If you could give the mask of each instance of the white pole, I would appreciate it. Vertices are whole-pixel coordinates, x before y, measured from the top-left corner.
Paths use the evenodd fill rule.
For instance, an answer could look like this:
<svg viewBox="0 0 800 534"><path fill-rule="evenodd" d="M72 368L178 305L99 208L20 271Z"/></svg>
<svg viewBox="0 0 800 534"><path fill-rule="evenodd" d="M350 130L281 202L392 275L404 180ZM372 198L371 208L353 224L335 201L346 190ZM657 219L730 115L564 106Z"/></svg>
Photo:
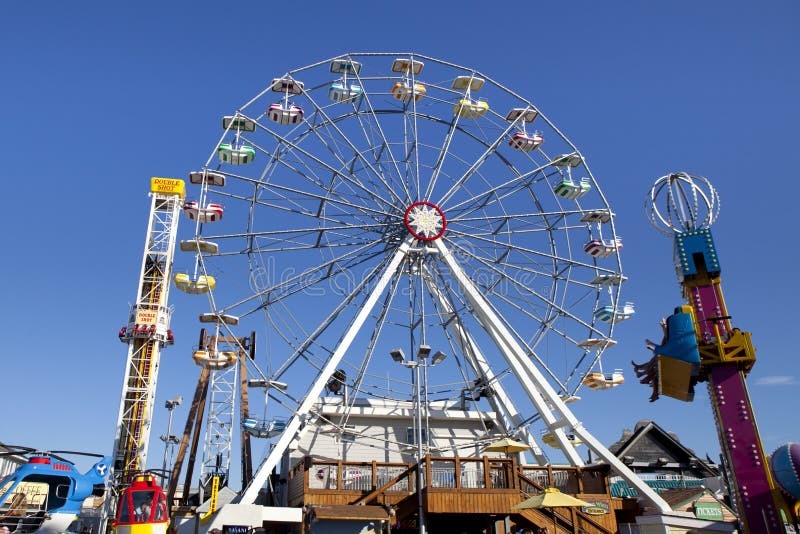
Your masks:
<svg viewBox="0 0 800 534"><path fill-rule="evenodd" d="M415 367L416 395L416 400L415 404L417 424L417 483L418 505L418 520L419 534L425 534L426 532L424 509L422 491L423 480L422 471L423 450L422 439L422 406L420 376L420 367L423 359L418 356Z"/></svg>

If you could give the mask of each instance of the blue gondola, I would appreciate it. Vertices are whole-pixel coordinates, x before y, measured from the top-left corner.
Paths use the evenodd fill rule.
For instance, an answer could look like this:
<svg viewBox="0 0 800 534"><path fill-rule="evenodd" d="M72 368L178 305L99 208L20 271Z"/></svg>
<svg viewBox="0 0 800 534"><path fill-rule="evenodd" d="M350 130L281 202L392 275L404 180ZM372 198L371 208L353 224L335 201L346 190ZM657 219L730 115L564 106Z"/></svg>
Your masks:
<svg viewBox="0 0 800 534"><path fill-rule="evenodd" d="M357 104L361 99L363 95L363 90L359 84L346 84L346 82L337 81L331 84L328 93L329 99L338 103L352 103Z"/></svg>
<svg viewBox="0 0 800 534"><path fill-rule="evenodd" d="M594 313L594 317L599 320L606 323L616 323L621 322L630 318L635 314L635 309L633 303L627 302L620 308L615 311L613 306L609 305L603 306L597 309Z"/></svg>
<svg viewBox="0 0 800 534"><path fill-rule="evenodd" d="M263 438L272 438L282 433L285 429L287 424L286 420L279 419L271 420L272 421L265 420L261 421L254 418L248 418L243 421L242 426L244 430L254 437Z"/></svg>

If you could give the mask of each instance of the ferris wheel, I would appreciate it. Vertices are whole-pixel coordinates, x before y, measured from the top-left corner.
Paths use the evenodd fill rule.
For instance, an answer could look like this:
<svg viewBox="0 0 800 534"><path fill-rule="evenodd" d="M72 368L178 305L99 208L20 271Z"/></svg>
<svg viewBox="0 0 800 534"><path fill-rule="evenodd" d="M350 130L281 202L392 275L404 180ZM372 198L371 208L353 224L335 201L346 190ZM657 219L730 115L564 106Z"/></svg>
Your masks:
<svg viewBox="0 0 800 534"><path fill-rule="evenodd" d="M431 348L449 357L430 371L429 398L485 403L498 414L505 431L531 443L535 455L544 462L545 454L535 443L545 431L573 464L582 464L568 433L571 426L590 447L601 446L585 432L564 403L579 399L580 388L607 389L622 383L622 373L603 370L603 359L613 352L615 325L634 314L633 304L622 302L621 238L615 232L613 212L581 153L533 103L475 70L418 54L352 53L279 74L262 91L221 121L220 138L189 180L198 186L183 209L197 223L195 236L180 247L197 255L194 265L175 279L181 290L207 294L218 329L258 330L269 364L258 363L263 379L281 386L271 418L281 421L276 448L303 424L303 416L325 388L347 387L350 398L408 399L410 388L389 356L398 347L413 357Z"/></svg>

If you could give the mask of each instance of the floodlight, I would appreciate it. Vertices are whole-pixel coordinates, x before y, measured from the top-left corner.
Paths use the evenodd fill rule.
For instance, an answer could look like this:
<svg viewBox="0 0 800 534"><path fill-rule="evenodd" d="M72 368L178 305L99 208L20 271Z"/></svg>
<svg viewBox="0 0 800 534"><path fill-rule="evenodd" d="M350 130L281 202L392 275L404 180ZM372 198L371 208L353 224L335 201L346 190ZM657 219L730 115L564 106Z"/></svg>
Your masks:
<svg viewBox="0 0 800 534"><path fill-rule="evenodd" d="M182 396L178 396L174 398L169 400L165 401L165 406L168 410L172 410L178 406L182 403Z"/></svg>
<svg viewBox="0 0 800 534"><path fill-rule="evenodd" d="M437 351L433 356L431 361L431 365L436 365L440 363L446 359L447 355L441 351Z"/></svg>

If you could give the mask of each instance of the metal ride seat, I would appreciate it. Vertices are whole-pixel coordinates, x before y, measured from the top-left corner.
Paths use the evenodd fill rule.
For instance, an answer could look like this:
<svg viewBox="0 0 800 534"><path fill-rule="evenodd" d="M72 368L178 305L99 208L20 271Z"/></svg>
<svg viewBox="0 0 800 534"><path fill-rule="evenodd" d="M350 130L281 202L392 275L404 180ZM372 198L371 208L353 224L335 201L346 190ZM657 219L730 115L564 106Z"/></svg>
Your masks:
<svg viewBox="0 0 800 534"><path fill-rule="evenodd" d="M173 276L173 281L178 289L190 294L203 294L214 289L216 282L214 276L201 275L193 280L187 273L178 273Z"/></svg>
<svg viewBox="0 0 800 534"><path fill-rule="evenodd" d="M237 359L237 353L230 351L217 351L213 349L201 349L194 352L192 357L195 363L201 367L213 370L221 370L229 367L236 363Z"/></svg>
<svg viewBox="0 0 800 534"><path fill-rule="evenodd" d="M391 88L391 93L394 98L405 103L410 103L412 100L418 102L426 95L427 91L424 85L417 83L411 84L404 81L399 81Z"/></svg>
<svg viewBox="0 0 800 534"><path fill-rule="evenodd" d="M453 108L454 115L457 115L463 118L472 119L480 118L482 116L489 110L489 104L485 101L477 101L467 98L459 100Z"/></svg>
<svg viewBox="0 0 800 534"><path fill-rule="evenodd" d="M248 145L244 145L237 147L230 143L221 143L217 150L219 160L223 163L228 163L234 165L241 165L251 163L255 157L255 151L253 147Z"/></svg>
<svg viewBox="0 0 800 534"><path fill-rule="evenodd" d="M331 84L328 93L329 99L337 103L350 103L357 104L361 99L363 95L363 90L359 84L348 84L345 82L338 81Z"/></svg>
<svg viewBox="0 0 800 534"><path fill-rule="evenodd" d="M189 173L189 181L193 184L206 184L217 187L223 187L225 184L225 176L222 174L205 170L207 171L194 171Z"/></svg>
<svg viewBox="0 0 800 534"><path fill-rule="evenodd" d="M615 311L613 306L609 305L606 305L599 308L594 312L594 317L603 322L612 324L624 321L631 318L635 313L635 308L632 302L626 302L622 308Z"/></svg>
<svg viewBox="0 0 800 534"><path fill-rule="evenodd" d="M210 203L200 209L198 201L188 201L184 203L183 210L184 214L191 220L197 220L202 223L216 222L222 219L224 211L224 209L220 204Z"/></svg>
<svg viewBox="0 0 800 534"><path fill-rule="evenodd" d="M585 378L583 379L582 384L594 390L606 390L616 387L624 382L624 376L621 369L616 369L612 374L605 374L601 372L595 372L587 374Z"/></svg>
<svg viewBox="0 0 800 534"><path fill-rule="evenodd" d="M590 255L597 258L606 258L610 256L615 252L622 248L622 243L621 238L617 238L614 240L607 240L595 239L591 240L584 245L584 251Z"/></svg>
<svg viewBox="0 0 800 534"><path fill-rule="evenodd" d="M588 178L582 178L577 185L570 177L566 177L553 188L555 194L564 198L573 200L581 198L583 196L591 190L591 184Z"/></svg>
<svg viewBox="0 0 800 534"><path fill-rule="evenodd" d="M302 121L304 116L304 113L301 107L293 104L284 104L280 102L277 102L269 106L267 114L269 119L274 122L279 124L286 125L296 124Z"/></svg>
<svg viewBox="0 0 800 534"><path fill-rule="evenodd" d="M531 135L529 135L521 131L517 131L509 141L508 145L517 150L525 152L529 152L539 147L543 143L544 139L540 132L536 132Z"/></svg>

